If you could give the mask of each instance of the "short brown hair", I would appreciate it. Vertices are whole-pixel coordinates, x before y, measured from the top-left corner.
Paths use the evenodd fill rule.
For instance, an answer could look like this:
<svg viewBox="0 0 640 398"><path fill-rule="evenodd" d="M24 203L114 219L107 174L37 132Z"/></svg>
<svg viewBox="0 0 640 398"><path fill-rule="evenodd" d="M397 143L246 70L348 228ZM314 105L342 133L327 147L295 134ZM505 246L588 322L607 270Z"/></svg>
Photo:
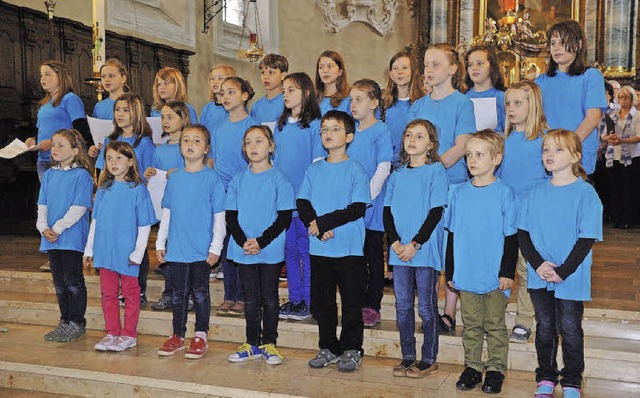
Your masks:
<svg viewBox="0 0 640 398"><path fill-rule="evenodd" d="M288 60L284 56L277 54L266 54L262 60L259 64L259 69L268 68L277 69L281 72L288 72L289 67Z"/></svg>

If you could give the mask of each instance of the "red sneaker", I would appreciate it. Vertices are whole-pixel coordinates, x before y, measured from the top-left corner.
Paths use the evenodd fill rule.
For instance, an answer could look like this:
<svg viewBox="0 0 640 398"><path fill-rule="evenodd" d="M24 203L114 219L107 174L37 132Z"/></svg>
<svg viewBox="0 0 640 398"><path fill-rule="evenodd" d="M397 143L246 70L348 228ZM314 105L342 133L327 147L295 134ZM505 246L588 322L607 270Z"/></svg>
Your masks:
<svg viewBox="0 0 640 398"><path fill-rule="evenodd" d="M206 353L208 349L208 345L206 340L199 337L194 337L191 341L189 348L185 354L185 358L190 359L198 359L202 357Z"/></svg>
<svg viewBox="0 0 640 398"><path fill-rule="evenodd" d="M170 356L174 355L178 351L183 350L186 348L184 343L184 339L183 339L178 336L174 334L165 342L161 348L159 348L157 352L159 356Z"/></svg>

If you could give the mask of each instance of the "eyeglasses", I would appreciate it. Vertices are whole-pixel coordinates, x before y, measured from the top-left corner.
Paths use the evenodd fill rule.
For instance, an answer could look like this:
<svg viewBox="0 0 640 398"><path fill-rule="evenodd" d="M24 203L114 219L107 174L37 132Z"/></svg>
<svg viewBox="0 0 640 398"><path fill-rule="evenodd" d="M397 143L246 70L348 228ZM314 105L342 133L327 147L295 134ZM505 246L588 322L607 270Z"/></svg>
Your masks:
<svg viewBox="0 0 640 398"><path fill-rule="evenodd" d="M320 131L321 134L325 134L329 132L334 133L336 133L340 131L346 131L346 129L344 127L340 126L333 126L329 128L322 128Z"/></svg>

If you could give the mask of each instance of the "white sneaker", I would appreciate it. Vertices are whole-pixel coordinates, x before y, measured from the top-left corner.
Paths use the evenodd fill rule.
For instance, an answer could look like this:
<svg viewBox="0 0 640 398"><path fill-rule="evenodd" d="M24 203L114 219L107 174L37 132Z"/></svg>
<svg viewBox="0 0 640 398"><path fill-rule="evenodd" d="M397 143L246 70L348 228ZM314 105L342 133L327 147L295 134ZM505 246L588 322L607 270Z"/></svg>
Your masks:
<svg viewBox="0 0 640 398"><path fill-rule="evenodd" d="M114 335L107 334L103 339L94 346L94 349L98 351L108 351L108 346L114 342L117 338L117 336L112 336Z"/></svg>
<svg viewBox="0 0 640 398"><path fill-rule="evenodd" d="M132 337L126 336L119 336L107 347L109 351L115 351L120 352L137 345L137 339Z"/></svg>

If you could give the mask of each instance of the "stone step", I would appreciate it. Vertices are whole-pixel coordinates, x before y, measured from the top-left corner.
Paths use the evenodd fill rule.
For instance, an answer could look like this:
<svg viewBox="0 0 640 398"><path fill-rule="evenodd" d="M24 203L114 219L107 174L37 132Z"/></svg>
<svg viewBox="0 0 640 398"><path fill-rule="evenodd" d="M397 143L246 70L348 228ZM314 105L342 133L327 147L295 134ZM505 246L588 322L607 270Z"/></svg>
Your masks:
<svg viewBox="0 0 640 398"><path fill-rule="evenodd" d="M640 340L640 312L586 308L583 328L586 336L605 337ZM55 290L52 282L50 273L41 273L0 270L0 292L12 292L26 294L55 294ZM386 289L382 302L381 315L383 321L395 321L396 317L395 306L395 298L391 289ZM94 275L86 275L85 279L89 299L96 299L99 307L100 292L99 277ZM151 304L159 298L164 287L164 281L156 279L148 279L147 296ZM212 307L216 307L223 299L224 289L222 280L212 279L210 285ZM510 330L515 323L515 315L516 307L515 303L511 303L507 306L506 323ZM280 287L279 292L280 298L283 303L289 295L286 287ZM457 325L463 325L459 310L457 316ZM439 301L439 309L442 314L444 304L443 300ZM419 319L416 307L416 319Z"/></svg>
<svg viewBox="0 0 640 398"><path fill-rule="evenodd" d="M6 324L10 332L0 334L0 396L23 397L66 396L157 397L161 398L190 397L263 397L278 398L301 397L429 397L438 398L487 397L479 388L466 392L456 392L455 383L463 367L456 365L440 364L439 372L424 379L395 378L391 374L391 368L398 360L366 356L360 369L352 374L339 373L334 366L316 370L308 368L307 361L314 355L314 351L288 348L279 348L285 359L282 365L272 368L260 360L238 364L229 363L226 358L235 348L235 344L210 341L209 351L202 359L195 361L186 360L181 354L166 358L157 357L156 350L164 338L156 336L141 335L137 346L122 353L96 353L92 347L103 335L97 331L89 331L85 337L70 343L45 342L41 337L49 329L40 325ZM637 397L640 392L640 384L599 379L587 376L584 385L584 398L616 397L621 398ZM529 398L534 387L534 373L509 369L501 396L513 398ZM559 386L555 392L560 395Z"/></svg>
<svg viewBox="0 0 640 398"><path fill-rule="evenodd" d="M621 338L586 336L585 341L585 359L587 366L584 376L613 380L636 382L640 381L640 341ZM6 322L54 326L58 323L59 313L55 295L45 294L32 294L0 292L0 318ZM364 330L364 348L366 353L377 357L400 358L399 338L395 322L385 320L375 327ZM313 350L317 348L318 337L317 328L313 321L298 322L282 321L278 328L278 345L284 347ZM245 322L243 318L212 316L210 320L210 339L236 343L243 343L245 334ZM143 310L140 315L138 330L140 334L160 336L170 336L172 313ZM460 365L464 363L464 354L459 326L456 335L444 335L440 337L439 362ZM533 371L536 363L536 353L533 343L519 344L511 343L509 354L509 369ZM87 315L88 329L98 331L103 330L104 322L99 300L91 298L88 304ZM187 334L193 335L194 316L190 313ZM421 333L416 333L417 345L422 343Z"/></svg>

